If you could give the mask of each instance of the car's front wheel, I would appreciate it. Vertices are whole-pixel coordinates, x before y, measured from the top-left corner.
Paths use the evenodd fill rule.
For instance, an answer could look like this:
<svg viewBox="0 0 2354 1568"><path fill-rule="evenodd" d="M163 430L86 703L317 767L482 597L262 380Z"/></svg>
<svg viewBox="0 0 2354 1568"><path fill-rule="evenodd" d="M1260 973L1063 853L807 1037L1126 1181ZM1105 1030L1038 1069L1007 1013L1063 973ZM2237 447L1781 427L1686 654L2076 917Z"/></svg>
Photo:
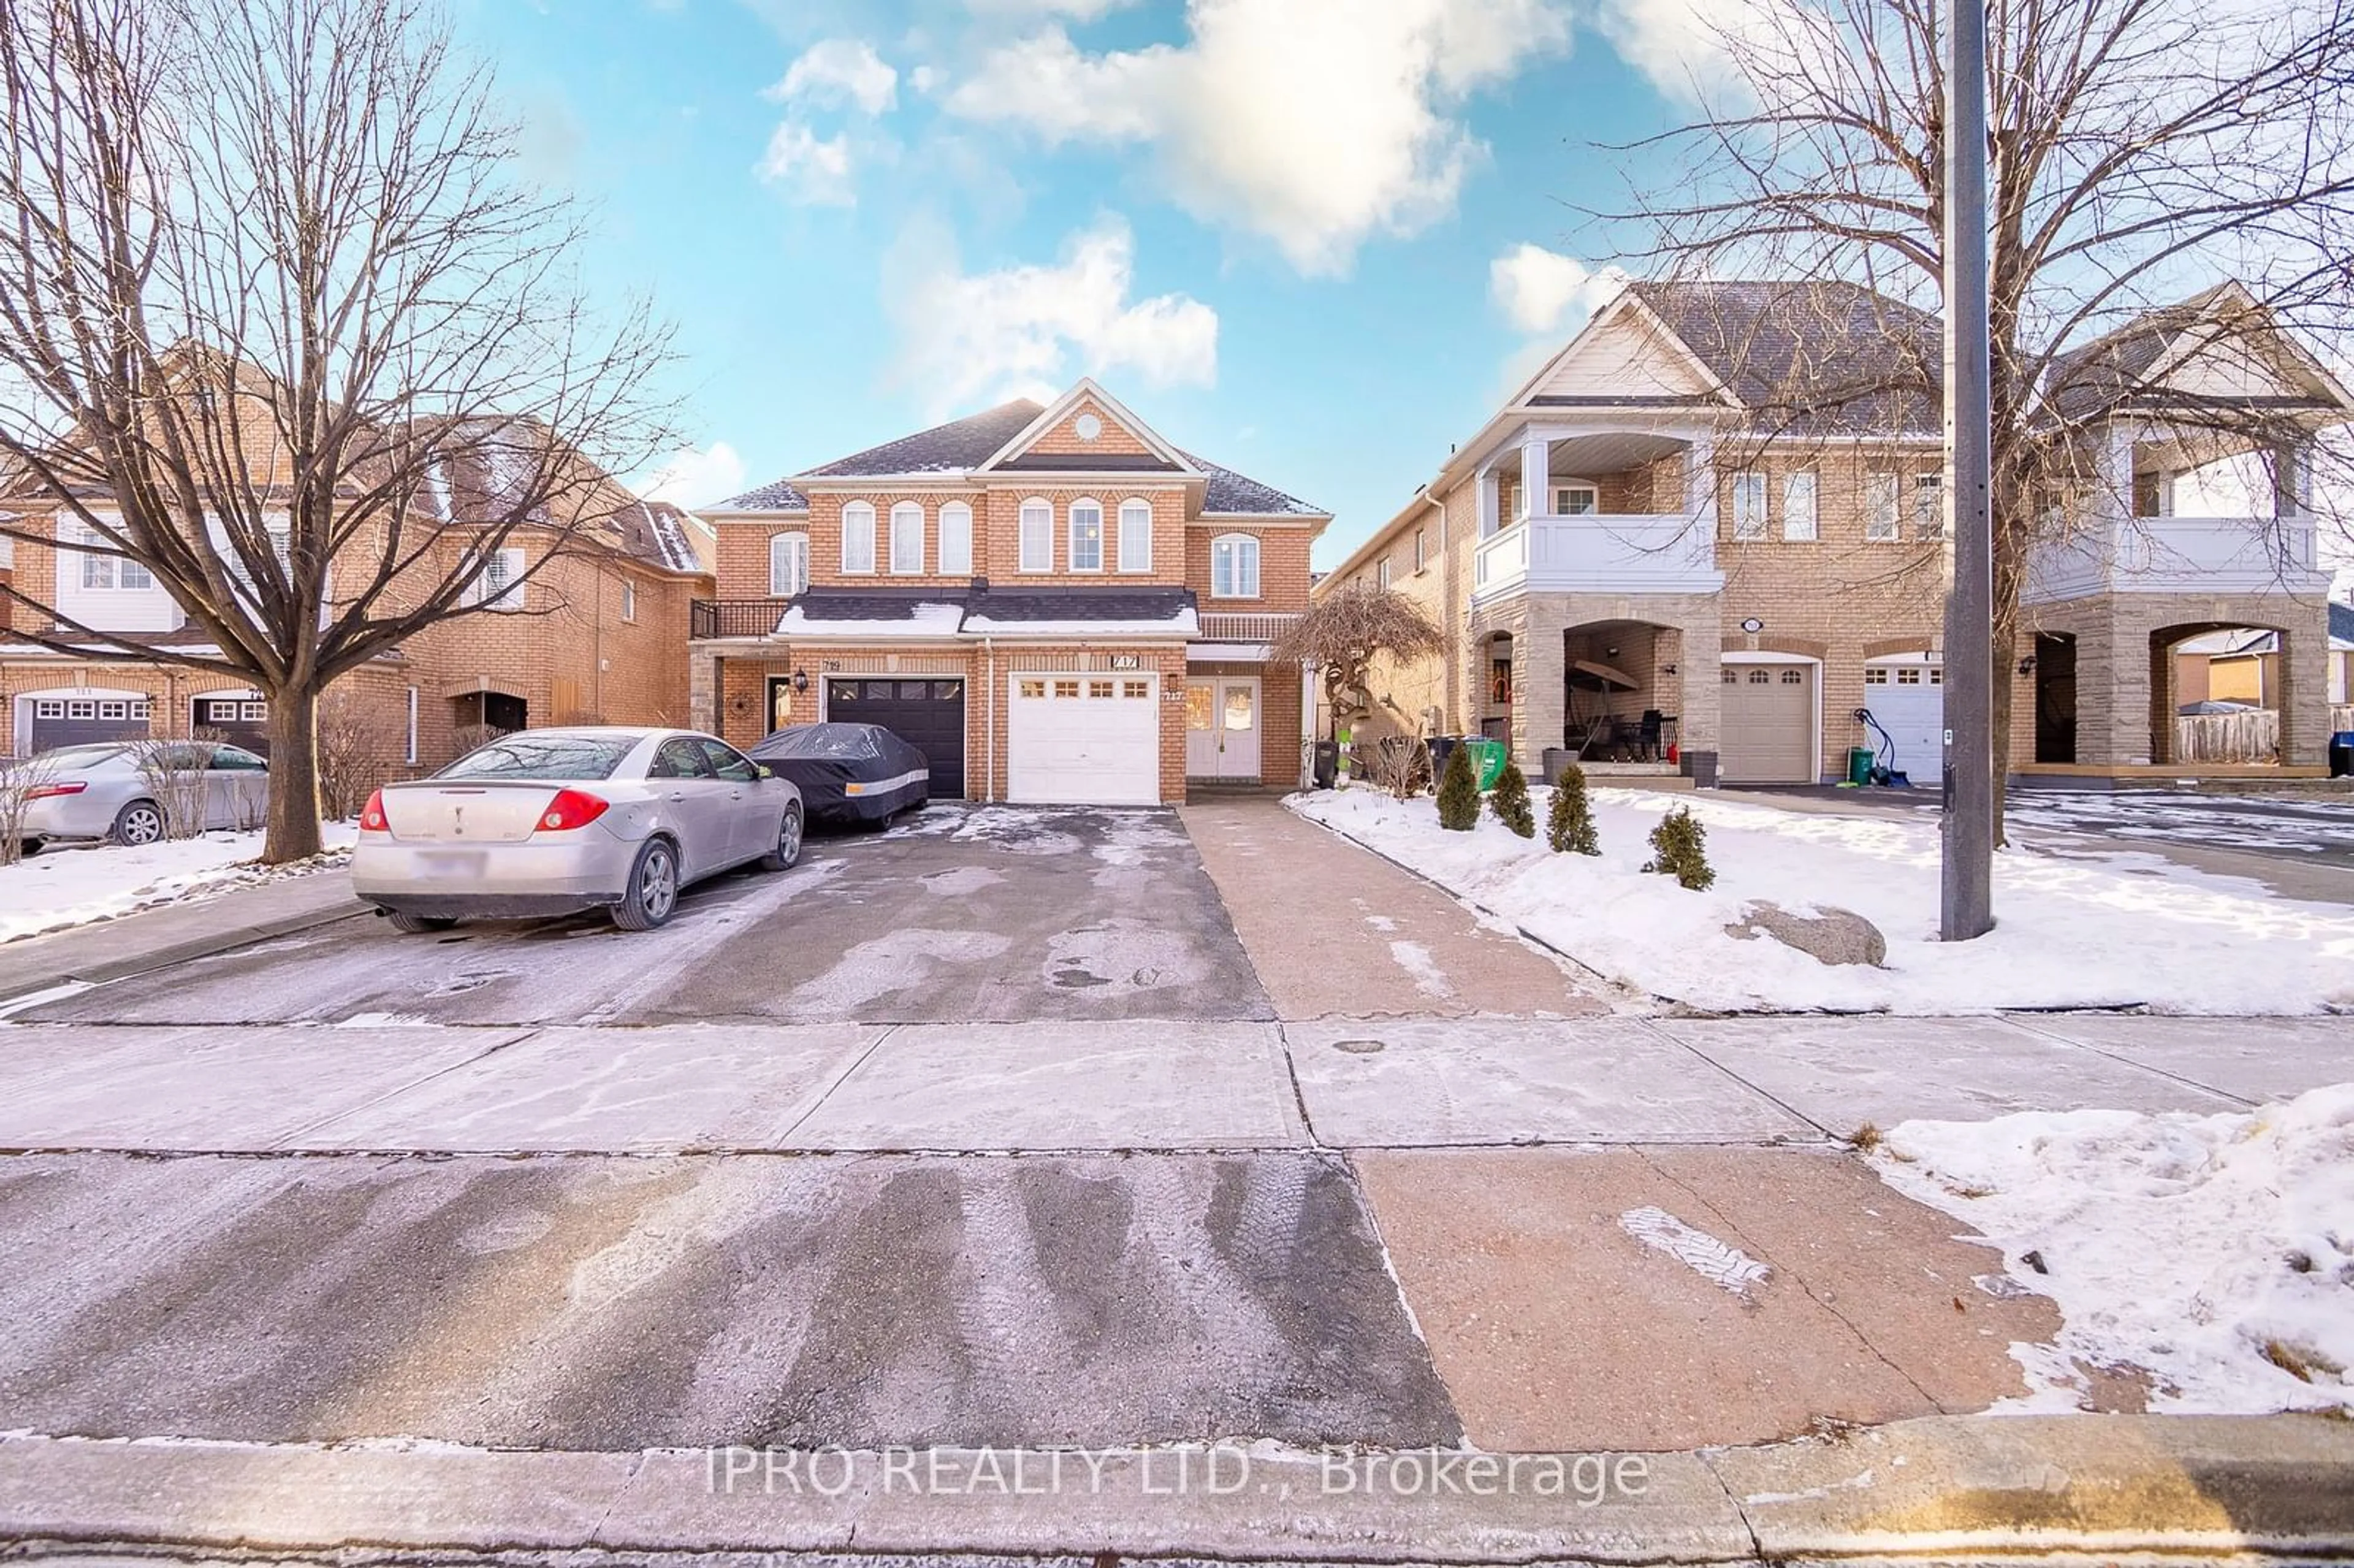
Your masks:
<svg viewBox="0 0 2354 1568"><path fill-rule="evenodd" d="M108 837L115 845L140 846L158 842L164 835L164 818L160 809L153 800L141 800L132 801L121 809L109 831Z"/></svg>
<svg viewBox="0 0 2354 1568"><path fill-rule="evenodd" d="M801 852L803 834L802 810L797 804L786 808L774 850L763 857L758 863L764 872L781 872L791 868L797 862Z"/></svg>
<svg viewBox="0 0 2354 1568"><path fill-rule="evenodd" d="M415 935L446 931L457 924L455 918L427 916L398 911L389 911L387 916L393 929L407 934Z"/></svg>
<svg viewBox="0 0 2354 1568"><path fill-rule="evenodd" d="M611 917L616 927L631 931L647 931L664 924L674 911L679 890L679 863L675 850L667 840L657 838L647 841L634 862L622 900L612 907Z"/></svg>

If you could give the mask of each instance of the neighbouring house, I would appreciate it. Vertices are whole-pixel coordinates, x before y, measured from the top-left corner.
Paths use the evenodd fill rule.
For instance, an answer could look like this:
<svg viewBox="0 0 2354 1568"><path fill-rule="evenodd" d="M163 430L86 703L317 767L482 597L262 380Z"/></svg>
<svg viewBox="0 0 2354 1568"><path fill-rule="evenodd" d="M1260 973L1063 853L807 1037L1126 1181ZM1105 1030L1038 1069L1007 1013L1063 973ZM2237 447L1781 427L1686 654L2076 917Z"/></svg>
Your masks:
<svg viewBox="0 0 2354 1568"><path fill-rule="evenodd" d="M339 681L322 706L322 722L363 726L383 778L431 771L491 730L563 723L688 723L685 646L690 602L711 590L710 531L674 505L641 500L606 475L594 480L578 526L521 524L493 552L477 546L499 480L472 461L443 465L429 501L439 534L410 575L437 582L481 555L470 595L485 611L435 624ZM86 741L182 736L206 729L267 754L265 698L234 678L98 648L74 653L0 634L0 747L19 756ZM32 603L13 603L10 626L74 641L43 609L140 645L196 650L210 644L163 588L136 562L74 548L84 525L50 498L23 488L0 499L11 527L35 536L13 540L13 583ZM79 498L103 515L106 498L92 492Z"/></svg>
<svg viewBox="0 0 2354 1568"><path fill-rule="evenodd" d="M1850 283L1815 282L1633 283L1609 302L1447 460L1436 477L1325 581L1384 583L1416 599L1448 635L1447 655L1374 671L1379 722L1407 733L1484 733L1507 741L1523 767L1554 768L1564 760L1702 784L1808 783L1842 778L1853 747L1932 787L1943 768L1943 606L1948 571L1936 318ZM2264 323L2245 331L2246 295L2227 287L2088 344L2062 363L2073 482L2040 498L2066 518L2030 564L2011 690L2014 768L2108 773L2172 762L2180 675L2174 651L2193 638L2240 627L2272 636L2283 761L2310 768L2324 760L2324 589L2305 488L2314 435L2354 417L2354 403L2312 356ZM2190 405L2260 411L2286 434L2262 452L2169 421ZM2201 328L2217 318L2237 321L2228 354Z"/></svg>
<svg viewBox="0 0 2354 1568"><path fill-rule="evenodd" d="M2333 601L2327 606L2328 661L2327 682L2333 733L2354 730L2354 604Z"/></svg>
<svg viewBox="0 0 2354 1568"><path fill-rule="evenodd" d="M1271 662L1268 645L1309 604L1310 546L1331 519L1316 506L1174 447L1093 380L1083 380L1047 407L1023 398L861 451L702 510L718 537L717 597L696 604L691 652L695 714L726 739L746 746L789 724L825 719L882 723L927 753L935 797L1048 803L1138 804L1183 801L1190 784L1294 785L1302 773L1303 682L1299 667Z"/></svg>

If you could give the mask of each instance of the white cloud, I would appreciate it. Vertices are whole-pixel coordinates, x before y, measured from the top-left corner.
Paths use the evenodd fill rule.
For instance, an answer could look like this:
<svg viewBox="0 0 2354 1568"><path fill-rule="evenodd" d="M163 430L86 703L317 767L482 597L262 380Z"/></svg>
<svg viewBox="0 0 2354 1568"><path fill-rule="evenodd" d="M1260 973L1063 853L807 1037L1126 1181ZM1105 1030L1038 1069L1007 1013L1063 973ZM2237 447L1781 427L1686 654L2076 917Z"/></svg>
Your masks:
<svg viewBox="0 0 2354 1568"><path fill-rule="evenodd" d="M1663 96L1691 107L1739 81L1734 53L1747 40L1760 46L1787 46L1789 40L1808 38L1816 30L1785 0L1599 0L1596 25L1619 56L1643 74Z"/></svg>
<svg viewBox="0 0 2354 1568"><path fill-rule="evenodd" d="M1571 37L1567 0L1189 0L1187 43L1092 53L1080 49L1060 26L991 52L946 101L950 111L970 119L1025 129L1051 146L1064 143L1150 146L1172 199L1196 217L1267 237L1302 273L1343 273L1360 246L1375 234L1413 235L1452 210L1467 169L1486 151L1456 112L1469 93L1511 78L1534 58L1565 50Z"/></svg>
<svg viewBox="0 0 2354 1568"><path fill-rule="evenodd" d="M1214 385L1218 321L1212 308L1179 292L1134 301L1134 239L1127 224L1114 216L1066 239L1059 265L1021 265L970 275L962 270L952 242L936 225L912 228L896 248L885 267L886 303L903 340L894 378L918 388L925 402L938 411L966 409L991 397L1053 396L1078 374L1126 376L1147 387Z"/></svg>
<svg viewBox="0 0 2354 1568"><path fill-rule="evenodd" d="M821 138L799 121L788 120L778 125L756 170L760 180L781 188L792 201L812 206L855 206L856 198L850 152L846 135Z"/></svg>
<svg viewBox="0 0 2354 1568"><path fill-rule="evenodd" d="M767 90L765 95L779 101L828 107L854 107L869 117L885 112L896 105L897 72L864 40L837 38L820 41L793 61L783 79Z"/></svg>
<svg viewBox="0 0 2354 1568"><path fill-rule="evenodd" d="M661 461L637 488L646 499L664 501L690 507L730 497L745 489L746 467L739 454L726 441L716 441L706 450L686 447Z"/></svg>
<svg viewBox="0 0 2354 1568"><path fill-rule="evenodd" d="M1595 270L1581 260L1525 242L1508 250L1490 264L1490 294L1516 329L1523 333L1555 335L1578 323L1618 292L1629 281L1628 273L1613 266Z"/></svg>

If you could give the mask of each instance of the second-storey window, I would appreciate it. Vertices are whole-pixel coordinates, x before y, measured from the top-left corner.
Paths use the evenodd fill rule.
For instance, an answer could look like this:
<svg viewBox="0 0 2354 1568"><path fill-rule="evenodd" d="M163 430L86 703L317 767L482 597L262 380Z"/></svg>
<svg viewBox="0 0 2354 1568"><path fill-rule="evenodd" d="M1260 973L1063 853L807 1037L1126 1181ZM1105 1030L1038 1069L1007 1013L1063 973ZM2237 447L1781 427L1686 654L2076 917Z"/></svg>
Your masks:
<svg viewBox="0 0 2354 1568"><path fill-rule="evenodd" d="M1214 539L1211 548L1211 591L1214 598L1259 598L1259 540L1248 535L1229 535Z"/></svg>
<svg viewBox="0 0 2354 1568"><path fill-rule="evenodd" d="M633 622L636 619L636 591L634 584L625 581L621 584L620 609L620 619L626 622Z"/></svg>
<svg viewBox="0 0 2354 1568"><path fill-rule="evenodd" d="M800 533L785 533L772 535L769 542L769 595L778 598L796 597L808 589L810 575L809 535Z"/></svg>
<svg viewBox="0 0 2354 1568"><path fill-rule="evenodd" d="M1913 517L1914 536L1921 541L1939 539L1945 535L1945 514L1942 473L1924 473L1914 476L1913 483Z"/></svg>
<svg viewBox="0 0 2354 1568"><path fill-rule="evenodd" d="M1377 587L1382 589L1389 588L1392 582L1392 562L1389 556L1384 556L1377 564L1376 579Z"/></svg>
<svg viewBox="0 0 2354 1568"><path fill-rule="evenodd" d="M154 586L153 576L143 564L118 556L86 553L81 556L81 586L87 589L147 590ZM71 536L76 542L101 549L112 548L96 530L78 524Z"/></svg>
<svg viewBox="0 0 2354 1568"><path fill-rule="evenodd" d="M1069 510L1069 569L1075 572L1100 572L1103 567L1103 513L1100 504L1091 500L1072 502Z"/></svg>
<svg viewBox="0 0 2354 1568"><path fill-rule="evenodd" d="M1414 535L1414 566L1417 572L1425 568L1426 562L1426 529L1418 528Z"/></svg>
<svg viewBox="0 0 2354 1568"><path fill-rule="evenodd" d="M841 569L845 574L872 574L875 571L876 516L873 505L864 502L854 502L843 506L842 517Z"/></svg>
<svg viewBox="0 0 2354 1568"><path fill-rule="evenodd" d="M1755 471L1742 471L1733 474L1730 479L1734 538L1737 540L1756 540L1766 537L1767 507L1766 475Z"/></svg>
<svg viewBox="0 0 2354 1568"><path fill-rule="evenodd" d="M1811 542L1818 538L1818 479L1813 470L1790 472L1786 478L1783 514L1784 538L1788 541Z"/></svg>
<svg viewBox="0 0 2354 1568"><path fill-rule="evenodd" d="M938 512L938 570L945 575L960 576L970 575L972 569L972 513L970 505L960 501L943 503Z"/></svg>
<svg viewBox="0 0 2354 1568"><path fill-rule="evenodd" d="M1137 497L1123 502L1119 509L1119 570L1129 573L1150 572L1152 566L1152 510L1150 502Z"/></svg>
<svg viewBox="0 0 2354 1568"><path fill-rule="evenodd" d="M1024 572L1047 572L1053 570L1053 521L1051 505L1045 500L1034 498L1023 503L1020 510L1018 568Z"/></svg>
<svg viewBox="0 0 2354 1568"><path fill-rule="evenodd" d="M1900 495L1899 476L1893 472L1878 471L1866 474L1864 491L1865 504L1864 538L1870 542L1892 542L1900 538L1899 499Z"/></svg>
<svg viewBox="0 0 2354 1568"><path fill-rule="evenodd" d="M502 611L522 610L525 604L525 553L521 547L504 547L486 553L469 591L470 602Z"/></svg>
<svg viewBox="0 0 2354 1568"><path fill-rule="evenodd" d="M892 507L890 514L890 571L897 575L920 575L924 567L924 518L921 505L913 502L900 502Z"/></svg>

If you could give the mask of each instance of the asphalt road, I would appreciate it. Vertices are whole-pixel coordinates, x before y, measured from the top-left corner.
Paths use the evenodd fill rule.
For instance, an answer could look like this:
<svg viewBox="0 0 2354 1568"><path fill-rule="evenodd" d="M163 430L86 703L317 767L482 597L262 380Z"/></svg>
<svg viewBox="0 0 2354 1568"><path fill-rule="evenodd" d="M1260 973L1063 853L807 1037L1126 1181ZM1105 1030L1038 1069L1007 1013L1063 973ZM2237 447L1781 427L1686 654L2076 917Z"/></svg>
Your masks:
<svg viewBox="0 0 2354 1568"><path fill-rule="evenodd" d="M393 1022L635 1024L744 1021L880 1022L1271 1019L1275 1013L1199 856L1172 811L1046 810L936 807L886 832L813 840L801 864L785 874L730 874L688 894L673 923L655 933L620 934L598 916L550 922L475 922L438 936L405 936L375 919L347 921L97 989L21 1014L26 1020L124 1023Z"/></svg>
<svg viewBox="0 0 2354 1568"><path fill-rule="evenodd" d="M2152 845L2175 845L2259 854L2311 865L2354 869L2354 798L2294 800L2147 791L2100 792L2014 790L2007 805L2010 819L2023 826L2066 832L2094 834Z"/></svg>

